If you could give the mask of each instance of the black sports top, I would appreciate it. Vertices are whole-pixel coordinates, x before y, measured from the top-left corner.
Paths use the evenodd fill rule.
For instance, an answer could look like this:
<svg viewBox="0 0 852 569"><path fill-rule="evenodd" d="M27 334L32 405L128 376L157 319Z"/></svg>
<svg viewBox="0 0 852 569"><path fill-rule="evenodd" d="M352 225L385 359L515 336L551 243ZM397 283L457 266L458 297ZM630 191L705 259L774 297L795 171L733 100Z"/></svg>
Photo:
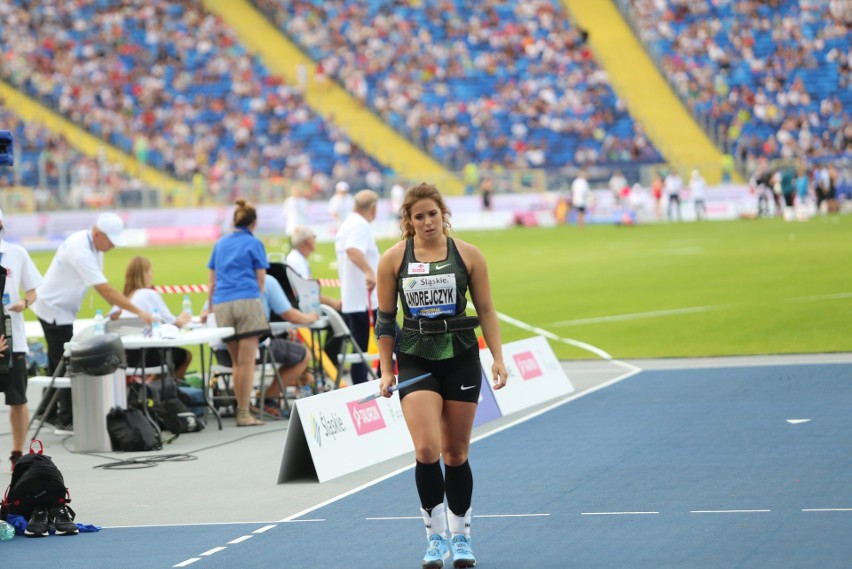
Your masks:
<svg viewBox="0 0 852 569"><path fill-rule="evenodd" d="M469 282L467 269L452 238L447 237L447 258L438 262L422 263L415 258L413 240L407 240L403 259L398 272L398 291L405 317L416 318L438 319L464 315L467 303L466 295ZM414 330L402 329L398 350L403 353L434 360L448 359L465 351L478 342L473 329L454 332L424 335Z"/></svg>

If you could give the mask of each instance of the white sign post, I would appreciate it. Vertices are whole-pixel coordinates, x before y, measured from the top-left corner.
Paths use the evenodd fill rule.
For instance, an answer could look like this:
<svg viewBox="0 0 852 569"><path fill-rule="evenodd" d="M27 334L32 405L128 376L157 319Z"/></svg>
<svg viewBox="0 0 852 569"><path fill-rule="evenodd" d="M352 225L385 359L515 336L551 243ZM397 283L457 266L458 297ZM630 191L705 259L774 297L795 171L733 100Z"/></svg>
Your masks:
<svg viewBox="0 0 852 569"><path fill-rule="evenodd" d="M320 483L413 451L413 445L401 410L398 393L389 398L381 397L360 405L358 400L377 391L379 386L378 382L372 381L343 389L331 391L296 401L291 413L278 480L279 483L315 475Z"/></svg>
<svg viewBox="0 0 852 569"><path fill-rule="evenodd" d="M504 416L571 393L575 390L545 337L538 336L503 345L503 358L508 371L508 384L502 389L493 392L500 411ZM493 358L489 350L480 350L480 356L483 369L486 370L486 376L490 377L490 370L493 363ZM491 381L486 383L491 387Z"/></svg>

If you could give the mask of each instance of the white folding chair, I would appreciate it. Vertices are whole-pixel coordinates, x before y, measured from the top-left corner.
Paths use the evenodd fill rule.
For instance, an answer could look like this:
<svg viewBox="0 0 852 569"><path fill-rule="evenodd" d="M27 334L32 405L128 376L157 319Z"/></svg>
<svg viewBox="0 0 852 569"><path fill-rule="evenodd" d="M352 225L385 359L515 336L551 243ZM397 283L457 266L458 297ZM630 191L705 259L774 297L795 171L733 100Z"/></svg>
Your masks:
<svg viewBox="0 0 852 569"><path fill-rule="evenodd" d="M339 388L342 376L342 372L345 364L362 363L366 366L372 379L378 378L370 364L379 358L378 354L365 354L354 340L350 330L341 316L334 308L323 304L320 308L320 316L327 319L331 328L331 335L340 342L340 349L334 361L337 372L334 389ZM352 353L348 352L350 348L354 349Z"/></svg>

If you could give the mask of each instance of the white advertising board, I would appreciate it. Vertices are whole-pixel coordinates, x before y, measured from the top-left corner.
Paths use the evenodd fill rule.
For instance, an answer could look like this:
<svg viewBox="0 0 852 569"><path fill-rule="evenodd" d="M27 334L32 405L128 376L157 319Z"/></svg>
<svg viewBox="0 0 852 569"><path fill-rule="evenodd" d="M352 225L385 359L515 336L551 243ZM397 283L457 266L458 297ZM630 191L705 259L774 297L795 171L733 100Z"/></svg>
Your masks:
<svg viewBox="0 0 852 569"><path fill-rule="evenodd" d="M573 392L574 388L553 351L544 337L538 336L503 345L503 358L509 374L507 385L502 389L493 392L500 411L504 416ZM486 375L490 379L493 357L488 349L480 351L481 362ZM493 385L488 381L489 388Z"/></svg>
<svg viewBox="0 0 852 569"><path fill-rule="evenodd" d="M316 395L296 401L291 412L278 479L279 483L315 475L320 483L413 451L413 445L401 409L398 393L389 398L380 397L364 404L357 404L358 400L378 391L378 382L373 381Z"/></svg>

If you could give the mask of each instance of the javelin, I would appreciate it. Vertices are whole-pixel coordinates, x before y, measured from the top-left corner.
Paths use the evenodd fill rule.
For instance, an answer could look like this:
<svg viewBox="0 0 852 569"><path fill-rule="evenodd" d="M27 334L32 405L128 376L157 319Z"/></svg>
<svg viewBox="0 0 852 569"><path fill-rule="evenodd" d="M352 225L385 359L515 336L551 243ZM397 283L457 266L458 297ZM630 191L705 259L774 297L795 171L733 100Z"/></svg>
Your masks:
<svg viewBox="0 0 852 569"><path fill-rule="evenodd" d="M392 393L401 389L409 386L430 376L432 373L427 373L404 381L395 385L389 386L388 391ZM357 401L357 404L363 404L383 396L381 392L377 392L361 399Z"/></svg>

